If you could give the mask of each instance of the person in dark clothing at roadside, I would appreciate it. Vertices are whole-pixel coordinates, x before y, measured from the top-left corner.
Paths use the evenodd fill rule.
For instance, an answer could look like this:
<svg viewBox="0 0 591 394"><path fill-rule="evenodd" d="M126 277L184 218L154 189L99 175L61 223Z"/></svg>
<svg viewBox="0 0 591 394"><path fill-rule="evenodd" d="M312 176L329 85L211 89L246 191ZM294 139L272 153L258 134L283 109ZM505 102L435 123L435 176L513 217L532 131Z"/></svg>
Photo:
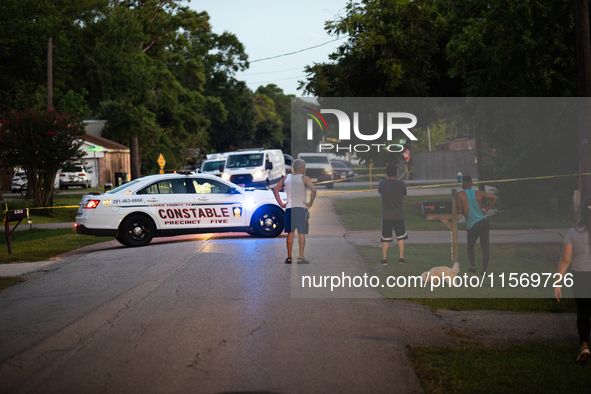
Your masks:
<svg viewBox="0 0 591 394"><path fill-rule="evenodd" d="M393 164L388 164L386 169L387 179L380 182L378 186L378 192L381 196L382 214L382 234L381 239L383 256L382 265L387 265L387 252L389 245L393 240L392 232L396 233L399 250L399 264L405 263L404 256L404 241L409 238L405 230L404 219L403 199L406 198L407 192L406 186L404 182L396 179L397 173L397 167Z"/></svg>
<svg viewBox="0 0 591 394"><path fill-rule="evenodd" d="M479 237L483 256L483 275L486 274L488 265L490 251L489 250L489 231L490 227L486 215L491 208L495 205L498 199L494 194L472 189L472 178L466 175L462 179L462 188L464 189L457 194L458 205L458 213L463 214L466 219L467 227L468 256L471 267L467 272L476 273L475 258L475 244ZM483 199L492 200L485 209L482 209Z"/></svg>
<svg viewBox="0 0 591 394"><path fill-rule="evenodd" d="M566 234L563 244L563 250L558 267L558 276L554 286L555 298L559 301L562 296L561 287L568 285L565 276L569 267L572 275L572 289L577 307L577 319L576 323L581 347L575 362L580 364L585 363L591 356L588 345L591 328L591 213L591 197L587 197L582 203L579 210L579 220Z"/></svg>

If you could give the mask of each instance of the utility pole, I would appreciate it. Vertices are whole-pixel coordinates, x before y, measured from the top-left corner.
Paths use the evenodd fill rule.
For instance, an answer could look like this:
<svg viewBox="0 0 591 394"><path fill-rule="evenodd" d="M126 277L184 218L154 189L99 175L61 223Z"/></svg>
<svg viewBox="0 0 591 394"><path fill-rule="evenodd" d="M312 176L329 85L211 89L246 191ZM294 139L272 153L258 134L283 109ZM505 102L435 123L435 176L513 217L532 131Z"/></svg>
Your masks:
<svg viewBox="0 0 591 394"><path fill-rule="evenodd" d="M575 0L575 22L576 44L577 86L577 92L579 107L578 119L579 135L579 174L591 173L591 162L589 145L591 141L591 53L589 23L589 15L588 0ZM579 195L581 201L591 195L591 176L585 175L579 177Z"/></svg>
<svg viewBox="0 0 591 394"><path fill-rule="evenodd" d="M47 49L47 109L49 110L53 109L53 99L52 66L52 39L51 36L48 40Z"/></svg>

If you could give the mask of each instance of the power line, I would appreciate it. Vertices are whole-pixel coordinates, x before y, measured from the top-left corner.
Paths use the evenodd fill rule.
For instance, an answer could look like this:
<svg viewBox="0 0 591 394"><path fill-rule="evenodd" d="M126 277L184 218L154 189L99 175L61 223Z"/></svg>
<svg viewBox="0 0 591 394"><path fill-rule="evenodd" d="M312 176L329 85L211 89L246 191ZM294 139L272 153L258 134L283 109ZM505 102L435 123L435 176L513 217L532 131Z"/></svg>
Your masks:
<svg viewBox="0 0 591 394"><path fill-rule="evenodd" d="M297 67L299 68L286 69L282 70L278 70L274 71L257 73L249 74L241 74L240 77L245 76L250 76L267 74L283 72L287 71L300 70L304 67Z"/></svg>
<svg viewBox="0 0 591 394"><path fill-rule="evenodd" d="M306 51L312 49L331 43L346 38L348 38L348 36L344 36L324 43L293 52L283 54L266 58L259 59L251 61L248 63L253 63L261 61L273 59L277 58L291 55Z"/></svg>
<svg viewBox="0 0 591 394"><path fill-rule="evenodd" d="M247 85L258 84L272 82L276 82L281 81L294 79L299 78L301 78L305 76L305 74L302 75L288 78L271 80L266 81L256 82L247 83Z"/></svg>

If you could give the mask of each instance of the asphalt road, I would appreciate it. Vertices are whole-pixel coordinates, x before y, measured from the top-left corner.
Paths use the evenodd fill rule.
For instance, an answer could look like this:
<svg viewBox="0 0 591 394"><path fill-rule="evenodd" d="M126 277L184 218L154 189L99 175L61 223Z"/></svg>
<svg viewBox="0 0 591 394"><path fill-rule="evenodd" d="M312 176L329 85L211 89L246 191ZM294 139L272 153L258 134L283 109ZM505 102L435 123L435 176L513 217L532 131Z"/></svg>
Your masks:
<svg viewBox="0 0 591 394"><path fill-rule="evenodd" d="M27 277L28 281L0 292L0 393L315 393L337 392L350 393L417 393L423 391L409 361L407 346L443 346L460 342L459 336L448 332L466 330L494 343L577 340L573 315L441 311L436 313L415 302L381 299L372 288L360 288L333 293L324 288L303 288L298 285L303 276L344 272L352 276L364 273L364 264L353 245L344 238L345 232L328 199L319 197L312 212L311 231L305 253L311 265L285 265L285 238L261 239L239 234L189 236L158 239L144 248L124 248L114 241L81 249Z"/></svg>
<svg viewBox="0 0 591 394"><path fill-rule="evenodd" d="M0 392L69 393L171 393L265 392L286 393L333 392L422 392L419 382L408 362L406 344L427 344L420 332L431 331L444 342L446 324L420 304L379 299L378 294L365 290L344 296L361 298L315 299L313 293L292 294L292 285L303 272L318 272L328 254L344 257L339 268L352 273L363 272L363 264L352 245L343 238L344 229L332 226L332 206L328 200L319 200L313 212L313 233L309 239L306 257L313 262L308 266L285 265L285 238L259 239L240 234L159 239L144 248L125 248L113 243L97 245L92 252L76 253L30 276L26 282L0 292Z"/></svg>

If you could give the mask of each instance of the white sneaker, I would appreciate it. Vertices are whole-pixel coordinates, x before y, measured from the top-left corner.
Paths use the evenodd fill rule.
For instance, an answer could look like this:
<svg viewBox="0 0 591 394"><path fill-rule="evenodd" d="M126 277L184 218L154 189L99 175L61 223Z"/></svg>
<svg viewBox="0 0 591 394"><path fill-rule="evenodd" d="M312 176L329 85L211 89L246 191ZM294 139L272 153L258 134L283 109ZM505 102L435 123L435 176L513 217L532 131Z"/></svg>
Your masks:
<svg viewBox="0 0 591 394"><path fill-rule="evenodd" d="M579 354L576 360L576 363L581 364L585 363L591 355L591 353L588 348L589 347L583 346L585 347L581 347Z"/></svg>

